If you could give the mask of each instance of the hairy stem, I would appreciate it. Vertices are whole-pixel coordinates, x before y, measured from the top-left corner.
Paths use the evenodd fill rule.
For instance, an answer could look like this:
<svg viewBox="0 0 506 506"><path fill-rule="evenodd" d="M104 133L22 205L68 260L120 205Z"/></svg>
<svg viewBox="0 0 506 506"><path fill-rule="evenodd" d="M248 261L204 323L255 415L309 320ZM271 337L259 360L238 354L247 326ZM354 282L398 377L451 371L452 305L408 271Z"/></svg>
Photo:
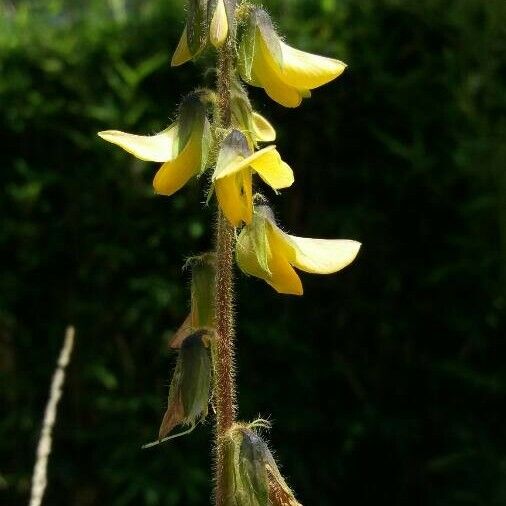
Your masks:
<svg viewBox="0 0 506 506"><path fill-rule="evenodd" d="M236 401L234 370L234 326L233 303L233 265L234 231L219 209L216 227L216 249L217 255L216 278L216 319L215 324L217 340L217 355L215 393L216 415L216 482L215 502L216 506L226 506L228 492L226 455L223 443L223 437L235 420L235 399ZM233 39L229 37L218 53L218 69L217 78L219 121L219 127L223 129L229 128L231 124L230 88L233 69Z"/></svg>

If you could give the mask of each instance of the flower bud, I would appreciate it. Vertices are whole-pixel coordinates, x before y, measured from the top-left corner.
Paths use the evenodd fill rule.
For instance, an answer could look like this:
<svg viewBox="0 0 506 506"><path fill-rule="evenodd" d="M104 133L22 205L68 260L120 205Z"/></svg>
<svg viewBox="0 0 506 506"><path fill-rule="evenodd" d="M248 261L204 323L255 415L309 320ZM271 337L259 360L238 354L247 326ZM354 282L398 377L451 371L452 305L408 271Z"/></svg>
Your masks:
<svg viewBox="0 0 506 506"><path fill-rule="evenodd" d="M209 39L212 45L217 48L221 47L225 41L229 33L229 19L233 19L233 9L230 18L227 13L227 8L228 6L230 11L230 4L236 2L228 2L225 0L210 0L208 6L209 34Z"/></svg>
<svg viewBox="0 0 506 506"><path fill-rule="evenodd" d="M256 148L259 142L273 142L276 138L276 133L273 127L268 120L258 113L253 110L248 97L245 91L238 81L234 81L232 85L231 96L232 122L233 127L241 131L246 137L251 148Z"/></svg>
<svg viewBox="0 0 506 506"><path fill-rule="evenodd" d="M233 506L301 506L281 475L274 459L267 445L255 431L255 427L261 426L266 427L266 422L258 421L249 425L237 423L227 432L224 444L226 454L227 478L233 485L229 490L228 505Z"/></svg>
<svg viewBox="0 0 506 506"><path fill-rule="evenodd" d="M234 14L237 2L236 0L189 0L187 3L187 21L181 37L172 58L171 66L179 66L192 59L194 59L206 48L208 39L214 47L218 48L222 46L229 34L235 30L235 21Z"/></svg>
<svg viewBox="0 0 506 506"><path fill-rule="evenodd" d="M201 329L187 336L182 343L170 387L168 399L168 408L163 418L159 431L159 439L163 438L177 425L182 424L194 427L196 423L207 415L210 392L212 371L212 364L209 343L209 334L207 330Z"/></svg>

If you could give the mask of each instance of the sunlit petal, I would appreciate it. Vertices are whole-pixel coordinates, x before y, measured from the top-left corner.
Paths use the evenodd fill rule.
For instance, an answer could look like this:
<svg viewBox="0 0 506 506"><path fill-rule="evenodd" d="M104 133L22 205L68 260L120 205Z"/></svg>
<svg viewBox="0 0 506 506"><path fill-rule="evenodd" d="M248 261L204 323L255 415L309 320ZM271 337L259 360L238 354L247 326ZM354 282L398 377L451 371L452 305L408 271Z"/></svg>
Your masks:
<svg viewBox="0 0 506 506"><path fill-rule="evenodd" d="M293 172L289 166L281 160L280 156L274 145L270 145L260 150L245 158L239 156L232 160L227 165L223 165L213 176L213 180L217 180L239 172L248 167L252 167L268 185L275 189L284 188L289 186L294 182Z"/></svg>
<svg viewBox="0 0 506 506"><path fill-rule="evenodd" d="M187 27L185 26L182 34L175 51L172 57L171 64L172 67L179 66L183 64L192 59L192 55L188 46L187 33Z"/></svg>
<svg viewBox="0 0 506 506"><path fill-rule="evenodd" d="M335 59L321 56L301 51L282 42L281 43L283 58L283 65L280 74L282 80L287 84L303 90L309 90L323 85L331 81L340 75L345 70L346 66L343 62Z"/></svg>
<svg viewBox="0 0 506 506"><path fill-rule="evenodd" d="M267 184L274 189L279 189L288 187L292 185L294 181L294 177L293 172L289 165L282 161L280 156L277 150L272 149L263 152L261 156L253 157L261 152L257 152L252 156L249 164L262 179Z"/></svg>
<svg viewBox="0 0 506 506"><path fill-rule="evenodd" d="M262 142L273 142L276 138L276 132L274 128L268 120L257 112L252 112L253 126L253 132L255 136L257 141Z"/></svg>
<svg viewBox="0 0 506 506"><path fill-rule="evenodd" d="M215 183L215 188L216 194L220 208L232 226L238 226L243 222L247 224L251 223L253 210L252 199L252 177L251 170L244 169L237 173L233 173L227 177L218 179Z"/></svg>
<svg viewBox="0 0 506 506"><path fill-rule="evenodd" d="M177 125L174 123L162 132L152 136L142 136L115 130L110 130L97 133L102 139L119 146L141 160L159 162L165 162L172 159L174 144L176 140L177 132Z"/></svg>
<svg viewBox="0 0 506 506"><path fill-rule="evenodd" d="M278 65L274 60L261 36L257 36L257 44L258 50L253 61L252 70L252 78L264 88L269 97L283 106L292 108L299 106L302 101L302 95L296 88L286 83L280 78Z"/></svg>
<svg viewBox="0 0 506 506"><path fill-rule="evenodd" d="M331 239L319 239L299 237L286 234L280 231L277 234L279 240L285 241L288 261L297 268L306 272L317 274L330 274L338 271L350 264L356 257L361 246L359 242L351 240Z"/></svg>
<svg viewBox="0 0 506 506"><path fill-rule="evenodd" d="M155 192L167 196L171 195L184 186L189 179L200 172L202 160L202 141L201 132L198 131L192 134L188 143L176 158L163 164L156 174L153 183Z"/></svg>
<svg viewBox="0 0 506 506"><path fill-rule="evenodd" d="M242 271L265 281L280 293L299 295L303 293L302 285L300 279L283 254L283 245L273 232L270 225L262 218L257 216L253 225L248 227L244 227L239 235L236 246L236 257L238 265Z"/></svg>
<svg viewBox="0 0 506 506"><path fill-rule="evenodd" d="M269 259L269 266L271 273L270 277L266 280L277 292L286 294L299 295L303 295L303 289L301 281L299 277L284 255L283 245L281 240L272 229L268 233L271 256Z"/></svg>

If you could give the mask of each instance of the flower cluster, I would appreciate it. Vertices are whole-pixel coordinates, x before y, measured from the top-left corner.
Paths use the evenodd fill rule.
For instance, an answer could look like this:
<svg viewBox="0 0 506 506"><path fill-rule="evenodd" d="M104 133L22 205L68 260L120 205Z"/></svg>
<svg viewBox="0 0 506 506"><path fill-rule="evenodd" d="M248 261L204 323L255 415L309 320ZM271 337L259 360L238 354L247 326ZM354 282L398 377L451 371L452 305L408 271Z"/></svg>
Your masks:
<svg viewBox="0 0 506 506"><path fill-rule="evenodd" d="M97 135L142 160L161 163L152 181L156 194L169 196L180 190L189 181L211 171L206 179L208 202L214 195L221 213L235 231L235 257L237 266L246 274L262 279L279 293L303 295L302 283L295 269L314 274L328 274L337 272L353 262L361 245L354 240L308 238L287 234L277 223L272 210L265 203L265 198L255 193L255 186L261 181L275 193L294 185L294 173L275 146L276 132L269 121L253 109L243 83L264 89L266 95L283 107L295 108L312 95L311 91L337 78L347 66L338 60L305 52L290 46L279 36L267 12L262 8L234 0L187 0L187 22L172 58L172 67L197 59L208 48L232 44L233 72L226 84L229 124L223 125L217 91L198 89L188 94L181 102L175 121L162 131L152 136L136 135L116 130L102 131ZM158 433L161 440L178 424L193 426L207 414L217 360L215 332L216 312L216 261L214 253L206 253L187 262L192 274L190 313L171 340L170 347L178 351L178 358L169 393L169 404ZM300 506L280 474L269 450L250 425L234 424L225 437L229 455L229 477L234 484L228 504L275 505Z"/></svg>
<svg viewBox="0 0 506 506"><path fill-rule="evenodd" d="M213 169L211 181L220 208L232 226L241 228L236 247L237 264L243 272L264 280L280 293L302 295L302 283L292 267L314 274L333 274L353 261L360 247L359 242L348 240L329 240L304 238L286 234L278 227L271 211L264 205L256 206L253 188L258 177L276 192L294 184L294 173L273 144L258 150L260 143L274 142L277 134L268 120L253 109L244 89L237 78L231 85L232 128L221 141L216 133L216 121L211 117L216 94L209 90L198 90L185 97L180 106L177 120L160 133L152 136L135 135L115 130L98 132L103 139L119 146L139 159L162 163L153 180L155 193L168 196L179 190L192 178L201 176L207 169ZM241 24L236 28L234 14L235 2L231 0L191 0L188 6L187 23L173 57L171 65L179 65L196 58L210 44L219 48L231 30L238 31L238 74L245 83L263 88L269 97L285 107L297 107L303 99L311 96L311 90L337 78L347 66L341 61L301 51L286 44L277 33L269 16L263 8L250 6L242 10Z"/></svg>

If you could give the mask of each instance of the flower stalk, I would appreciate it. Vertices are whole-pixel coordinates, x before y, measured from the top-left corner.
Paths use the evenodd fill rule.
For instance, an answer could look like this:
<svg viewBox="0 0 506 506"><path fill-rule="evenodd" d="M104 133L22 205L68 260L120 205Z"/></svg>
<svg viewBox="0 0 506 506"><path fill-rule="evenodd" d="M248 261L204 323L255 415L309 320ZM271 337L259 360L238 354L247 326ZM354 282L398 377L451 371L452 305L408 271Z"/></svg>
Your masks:
<svg viewBox="0 0 506 506"><path fill-rule="evenodd" d="M215 482L215 506L225 506L227 494L227 456L223 446L224 436L235 421L235 402L236 398L234 364L233 266L234 254L234 230L225 217L219 208L215 227L216 257L215 328L216 332L215 397L216 414L215 447L216 471ZM230 30L226 40L218 51L217 80L219 128L225 132L231 125L232 118L231 97L231 87L233 71L234 47L232 32Z"/></svg>
<svg viewBox="0 0 506 506"><path fill-rule="evenodd" d="M207 415L209 402L213 403L216 416L215 445L215 506L301 506L281 475L267 446L254 430L266 426L261 420L249 424L236 420L236 395L234 358L234 262L244 274L261 279L281 294L303 295L303 284L295 269L312 274L332 274L354 261L361 244L351 240L301 237L287 233L278 225L274 213L262 196L254 193L260 179L276 194L292 185L296 178L292 169L282 158L275 145L260 147L260 143L273 143L277 132L267 119L254 110L243 83L264 89L268 97L281 106L295 108L311 96L311 91L337 78L347 66L338 60L305 52L288 45L278 33L267 12L242 0L187 0L187 20L170 64L175 67L196 59L206 50L217 50L216 90L197 88L182 99L176 121L155 135L147 136L112 130L99 132L100 137L142 160L162 163L153 180L154 193L168 197L180 190L192 179L208 182L207 203L215 198L217 210L214 232L214 252L193 257L185 263L192 269L191 311L170 341L169 347L179 354L171 383L167 409L160 428L158 441L144 446L150 447L191 431ZM190 429L171 435L174 427L187 425ZM202 177L210 168L213 172L210 178Z"/></svg>

